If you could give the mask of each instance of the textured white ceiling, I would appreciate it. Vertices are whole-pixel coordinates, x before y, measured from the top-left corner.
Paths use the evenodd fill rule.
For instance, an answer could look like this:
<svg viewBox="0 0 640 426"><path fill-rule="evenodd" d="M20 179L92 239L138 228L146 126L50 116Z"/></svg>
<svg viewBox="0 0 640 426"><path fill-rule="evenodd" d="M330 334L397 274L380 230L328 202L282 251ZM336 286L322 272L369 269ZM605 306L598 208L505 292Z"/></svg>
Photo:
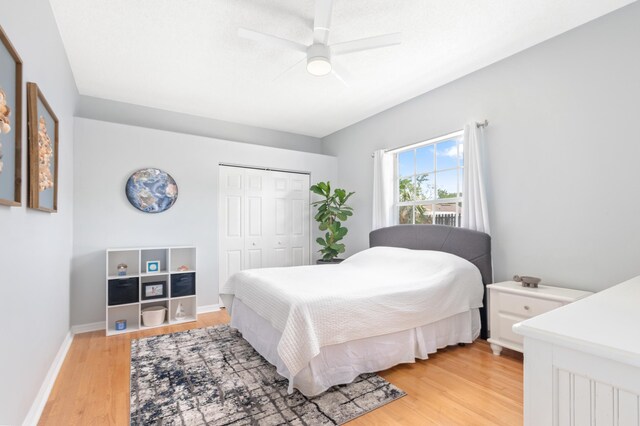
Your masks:
<svg viewBox="0 0 640 426"><path fill-rule="evenodd" d="M393 32L402 32L403 44L397 46L336 57L352 76L348 89L332 76L316 77L308 75L302 63L274 81L278 75L301 59L299 53L284 51L237 37L237 29L242 26L308 44L312 42L313 0L50 0L56 17L80 94L318 137L324 136L632 2L627 0L335 0L329 44Z"/></svg>

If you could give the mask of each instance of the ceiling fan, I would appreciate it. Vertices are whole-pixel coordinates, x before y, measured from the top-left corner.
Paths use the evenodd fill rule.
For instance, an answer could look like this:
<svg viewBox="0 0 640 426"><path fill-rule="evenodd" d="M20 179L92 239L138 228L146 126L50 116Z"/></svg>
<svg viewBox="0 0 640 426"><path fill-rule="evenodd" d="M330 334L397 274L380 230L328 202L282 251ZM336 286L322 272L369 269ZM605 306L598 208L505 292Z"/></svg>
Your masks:
<svg viewBox="0 0 640 426"><path fill-rule="evenodd" d="M306 55L306 67L308 72L315 76L322 76L332 73L342 82L346 84L344 78L349 74L333 61L334 57L351 53L401 44L401 33L394 33L360 39L328 45L330 29L330 24L332 12L333 0L316 0L315 7L315 14L313 26L313 43L309 46L300 43L268 34L244 28L239 28L238 33L240 37L268 44L272 46L303 53ZM305 59L303 58L280 75L285 73Z"/></svg>

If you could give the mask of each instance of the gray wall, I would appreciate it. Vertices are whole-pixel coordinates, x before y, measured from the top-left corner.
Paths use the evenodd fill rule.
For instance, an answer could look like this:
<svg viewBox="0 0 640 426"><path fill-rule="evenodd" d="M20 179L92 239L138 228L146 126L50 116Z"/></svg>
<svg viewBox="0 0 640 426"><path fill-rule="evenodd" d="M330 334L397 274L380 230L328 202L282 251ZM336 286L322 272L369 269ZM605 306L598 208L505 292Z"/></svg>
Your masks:
<svg viewBox="0 0 640 426"><path fill-rule="evenodd" d="M75 119L75 184L74 251L72 268L71 321L73 325L105 321L105 248L192 245L198 246L198 305L218 304L218 163L238 164L310 172L312 182L337 178L337 159L328 156L235 142L79 118ZM160 214L145 214L132 207L126 198L124 188L128 178L134 171L144 167L157 167L170 173L179 186L179 199L172 208Z"/></svg>
<svg viewBox="0 0 640 426"><path fill-rule="evenodd" d="M466 122L488 118L491 123L486 132L489 169L488 185L496 280L504 280L516 273L542 276L546 283L590 290L600 290L640 273L640 198L637 194L640 180L640 134L637 130L640 100L640 3L635 3L615 12L333 134L323 140L324 152L338 157L339 185L357 193L353 200L356 216L347 223L350 231L346 244L351 254L366 248L371 224L372 176L372 153L375 149L397 147L461 129Z"/></svg>
<svg viewBox="0 0 640 426"><path fill-rule="evenodd" d="M137 105L85 96L80 96L77 116L99 120L188 134L262 145L301 151L320 153L322 149L321 140L314 137L256 127L196 116Z"/></svg>
<svg viewBox="0 0 640 426"><path fill-rule="evenodd" d="M51 214L27 209L26 124L26 87L23 94L23 179L22 194L23 204L20 208L0 206L0 291L2 303L0 310L0 424L18 424L23 421L69 328L69 282L72 247L73 193L73 116L78 94L49 2L37 0L0 0L0 23L23 59L24 81L33 81L39 85L60 121L59 182L58 214Z"/></svg>

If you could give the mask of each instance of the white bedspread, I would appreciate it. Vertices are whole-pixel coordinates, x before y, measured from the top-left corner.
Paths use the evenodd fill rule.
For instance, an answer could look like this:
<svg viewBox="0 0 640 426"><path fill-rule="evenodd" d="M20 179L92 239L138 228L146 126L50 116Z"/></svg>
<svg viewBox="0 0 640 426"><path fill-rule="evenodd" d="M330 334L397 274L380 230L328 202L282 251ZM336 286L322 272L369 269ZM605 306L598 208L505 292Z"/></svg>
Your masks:
<svg viewBox="0 0 640 426"><path fill-rule="evenodd" d="M235 296L283 334L278 346L278 353L292 376L298 373L319 353L321 347L369 337L392 333L428 324L481 306L484 289L479 270L465 259L443 252L384 247L377 247L362 251L339 264L246 270L232 275L221 290L221 297L229 310Z"/></svg>

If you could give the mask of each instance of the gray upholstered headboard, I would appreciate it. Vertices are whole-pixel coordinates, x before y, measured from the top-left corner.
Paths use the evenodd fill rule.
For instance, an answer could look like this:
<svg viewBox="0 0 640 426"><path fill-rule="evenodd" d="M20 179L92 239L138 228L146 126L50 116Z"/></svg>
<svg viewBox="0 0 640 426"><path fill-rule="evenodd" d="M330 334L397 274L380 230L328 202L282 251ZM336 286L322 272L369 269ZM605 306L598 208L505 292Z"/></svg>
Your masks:
<svg viewBox="0 0 640 426"><path fill-rule="evenodd" d="M492 283L491 238L488 234L468 229L441 225L398 225L372 231L369 235L370 247L382 246L395 247L400 247L418 250L431 250L447 252L466 259L476 266L480 271L484 285ZM482 325L481 337L486 339L488 335L488 327L486 311L486 290L483 299L484 308L480 309Z"/></svg>

